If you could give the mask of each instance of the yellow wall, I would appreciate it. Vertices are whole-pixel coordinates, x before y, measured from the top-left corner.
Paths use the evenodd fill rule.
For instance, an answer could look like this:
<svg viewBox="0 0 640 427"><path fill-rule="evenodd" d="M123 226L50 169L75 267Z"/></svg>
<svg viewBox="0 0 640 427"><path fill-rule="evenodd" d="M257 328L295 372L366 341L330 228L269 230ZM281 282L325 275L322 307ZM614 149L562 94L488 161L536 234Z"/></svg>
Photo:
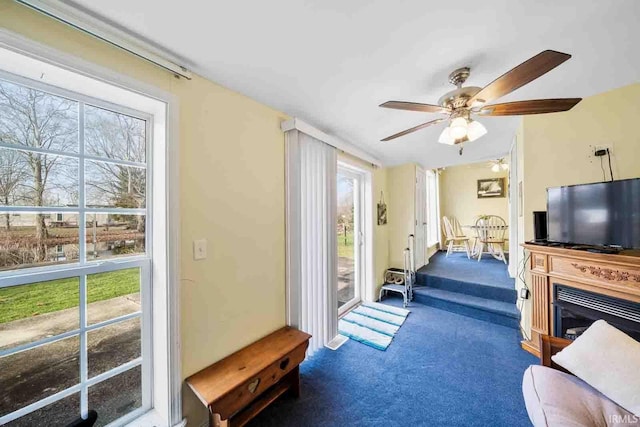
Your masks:
<svg viewBox="0 0 640 427"><path fill-rule="evenodd" d="M181 275L181 340L183 378L193 373L285 324L285 252L284 137L279 126L285 115L250 99L197 76L190 81L175 78L169 73L10 1L0 0L0 26L42 43L156 86L177 96L180 109L180 163ZM192 240L205 237L209 243L209 258L202 261L192 261ZM190 416L189 410L198 406L186 403L186 415ZM194 415L199 419L207 413Z"/></svg>
<svg viewBox="0 0 640 427"><path fill-rule="evenodd" d="M493 173L490 162L479 162L470 164L448 167L440 173L440 216L456 217L462 227L462 232L470 238L475 236L474 231L463 226L474 225L479 215L496 215L501 217L509 224L509 213L508 184L509 170L501 170ZM504 178L505 192L505 197L481 199L477 198L477 181L481 179L498 178ZM508 240L509 236L508 230L505 234L505 239ZM503 246L508 251L508 243Z"/></svg>
<svg viewBox="0 0 640 427"><path fill-rule="evenodd" d="M509 224L509 213L507 188L508 184L508 171L493 172L488 162L478 163L448 167L440 174L441 190L440 196L441 204L441 216L452 216L457 218L461 225L473 225L477 217L481 215L496 215L501 217ZM499 176L505 179L505 197L481 199L477 198L477 181L481 179L498 178Z"/></svg>
<svg viewBox="0 0 640 427"><path fill-rule="evenodd" d="M593 146L599 145L610 146L614 178L619 179L640 177L640 134L635 130L640 116L640 83L628 86L586 98L569 112L534 116L525 116L517 135L519 158L519 172L523 178L523 193L524 208L519 229L520 240L531 240L533 236L533 211L546 209L546 187L578 184L602 181L603 177L599 159L592 157ZM526 303L523 318L523 325L528 334L530 328L530 302Z"/></svg>
<svg viewBox="0 0 640 427"><path fill-rule="evenodd" d="M389 250L389 267L403 267L403 250L408 247L408 236L414 233L415 227L415 197L416 165L411 163L389 168L387 172L388 198L386 195L388 207L388 228Z"/></svg>
<svg viewBox="0 0 640 427"><path fill-rule="evenodd" d="M636 131L640 118L640 85L638 83L584 99L569 112L553 114L523 117L524 162L526 171L524 191L526 195L524 214L525 226L525 240L533 239L533 227L532 212L538 210L546 210L546 187L578 184L602 181L603 177L599 159L592 157L592 146L600 145L609 146L612 154L612 165L615 179L640 177L640 133ZM606 173L608 178L608 166L604 157Z"/></svg>

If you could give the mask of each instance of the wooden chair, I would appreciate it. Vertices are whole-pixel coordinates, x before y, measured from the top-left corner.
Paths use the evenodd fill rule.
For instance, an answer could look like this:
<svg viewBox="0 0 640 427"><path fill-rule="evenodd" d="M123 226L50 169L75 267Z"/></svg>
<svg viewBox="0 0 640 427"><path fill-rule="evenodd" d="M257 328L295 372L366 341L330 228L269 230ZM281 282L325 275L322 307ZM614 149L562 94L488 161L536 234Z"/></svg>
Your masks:
<svg viewBox="0 0 640 427"><path fill-rule="evenodd" d="M462 233L458 221L454 218L450 219L443 215L442 224L445 237L445 244L447 247L447 251L446 256L448 257L455 247L464 247L468 258L470 259L471 253L469 243L469 238Z"/></svg>
<svg viewBox="0 0 640 427"><path fill-rule="evenodd" d="M551 368L573 375L573 374L554 362L551 357L562 350L573 342L573 341L562 338L554 337L547 335L540 335L540 365Z"/></svg>
<svg viewBox="0 0 640 427"><path fill-rule="evenodd" d="M507 227L504 219L498 216L492 215L477 218L476 225L477 241L479 244L478 261L480 261L486 248L488 252L497 259L502 260L505 264L507 263L503 248L505 241L505 236Z"/></svg>

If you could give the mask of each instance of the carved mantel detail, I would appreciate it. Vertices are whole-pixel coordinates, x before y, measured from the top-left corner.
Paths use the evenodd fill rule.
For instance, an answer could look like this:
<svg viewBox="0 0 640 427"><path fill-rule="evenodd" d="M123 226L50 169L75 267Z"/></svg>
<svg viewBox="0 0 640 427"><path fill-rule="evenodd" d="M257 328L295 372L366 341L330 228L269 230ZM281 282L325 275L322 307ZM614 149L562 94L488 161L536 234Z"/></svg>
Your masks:
<svg viewBox="0 0 640 427"><path fill-rule="evenodd" d="M589 272L591 275L599 277L599 278L611 281L632 281L640 283L640 274L636 274L624 271L615 270L607 268L596 267L596 266L583 265L576 263L570 264L577 269L584 273Z"/></svg>

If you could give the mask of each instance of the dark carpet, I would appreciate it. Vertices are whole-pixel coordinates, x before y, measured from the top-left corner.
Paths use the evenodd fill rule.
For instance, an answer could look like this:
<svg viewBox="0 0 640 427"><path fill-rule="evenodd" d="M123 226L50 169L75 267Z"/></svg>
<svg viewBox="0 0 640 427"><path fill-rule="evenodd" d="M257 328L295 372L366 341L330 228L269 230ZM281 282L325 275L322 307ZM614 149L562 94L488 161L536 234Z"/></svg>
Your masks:
<svg viewBox="0 0 640 427"><path fill-rule="evenodd" d="M522 374L528 365L537 363L537 359L519 348L519 332L513 329L411 302L409 308L412 312L386 351L380 351L350 340L335 352L324 348L301 365L302 395L298 400L285 395L251 422L250 426L493 426L530 426L521 391ZM389 298L384 302L401 307L399 298Z"/></svg>

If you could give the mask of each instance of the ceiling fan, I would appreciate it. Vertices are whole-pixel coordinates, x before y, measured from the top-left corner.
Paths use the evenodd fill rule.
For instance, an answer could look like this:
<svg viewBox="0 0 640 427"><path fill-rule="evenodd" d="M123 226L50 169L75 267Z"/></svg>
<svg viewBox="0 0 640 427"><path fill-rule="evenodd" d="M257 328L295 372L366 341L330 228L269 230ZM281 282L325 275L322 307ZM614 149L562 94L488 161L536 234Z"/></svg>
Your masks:
<svg viewBox="0 0 640 427"><path fill-rule="evenodd" d="M503 169L505 171L509 169L509 165L505 159L506 158L500 158L498 159L489 161L489 165L491 166L491 170L494 172L499 172Z"/></svg>
<svg viewBox="0 0 640 427"><path fill-rule="evenodd" d="M576 105L582 98L547 99L531 100L485 105L510 93L543 75L569 59L571 55L551 50L545 50L507 72L483 88L471 86L462 86L470 74L470 67L458 68L449 75L449 82L457 87L441 97L436 105L397 101L384 102L380 107L402 110L445 114L446 116L419 125L382 139L382 141L388 141L448 120L449 124L440 135L438 142L450 145L454 145L476 140L488 132L480 122L472 119L472 115L487 116L502 116L540 114L567 111Z"/></svg>

